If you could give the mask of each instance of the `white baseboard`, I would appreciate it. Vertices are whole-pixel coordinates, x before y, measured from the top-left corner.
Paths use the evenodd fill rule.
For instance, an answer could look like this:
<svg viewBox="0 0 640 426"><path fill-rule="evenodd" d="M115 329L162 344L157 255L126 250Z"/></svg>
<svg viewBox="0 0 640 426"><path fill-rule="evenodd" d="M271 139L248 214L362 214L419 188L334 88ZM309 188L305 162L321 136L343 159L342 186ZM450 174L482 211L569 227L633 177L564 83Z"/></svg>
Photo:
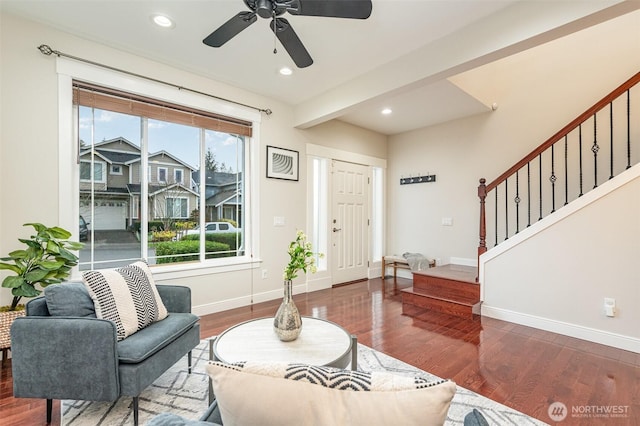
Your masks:
<svg viewBox="0 0 640 426"><path fill-rule="evenodd" d="M411 271L406 269L397 269L396 276L398 277L410 279L413 279L413 275Z"/></svg>
<svg viewBox="0 0 640 426"><path fill-rule="evenodd" d="M220 312L227 310L252 305L252 297L248 295L232 299L229 299L217 302L194 306L192 308L192 312L199 316ZM294 285L292 289L294 295L317 290L324 288L331 288L329 277L325 279L311 281L307 284ZM279 289L253 294L253 304L278 299L282 299L284 295L283 288ZM323 287L315 288L315 286L325 286Z"/></svg>
<svg viewBox="0 0 640 426"><path fill-rule="evenodd" d="M373 266L375 267L370 267L368 271L368 279L381 278L382 268L381 266Z"/></svg>
<svg viewBox="0 0 640 426"><path fill-rule="evenodd" d="M481 315L492 318L527 326L568 336L617 348L634 352L635 353L640 353L640 339L632 337L608 332L578 325L517 312L489 306L483 303L481 307Z"/></svg>
<svg viewBox="0 0 640 426"><path fill-rule="evenodd" d="M464 266L477 267L478 265L477 259L460 258L456 257L452 257L451 256L450 261L451 264L460 265Z"/></svg>
<svg viewBox="0 0 640 426"><path fill-rule="evenodd" d="M244 296L237 298L233 299L229 299L218 302L211 303L200 305L192 306L192 313L199 316L215 313L227 310L250 305L251 303L251 296Z"/></svg>
<svg viewBox="0 0 640 426"><path fill-rule="evenodd" d="M331 288L332 284L331 283L331 278L328 276L318 279L308 280L306 286L306 292L311 292ZM294 289L294 294L303 292L302 288L298 293Z"/></svg>

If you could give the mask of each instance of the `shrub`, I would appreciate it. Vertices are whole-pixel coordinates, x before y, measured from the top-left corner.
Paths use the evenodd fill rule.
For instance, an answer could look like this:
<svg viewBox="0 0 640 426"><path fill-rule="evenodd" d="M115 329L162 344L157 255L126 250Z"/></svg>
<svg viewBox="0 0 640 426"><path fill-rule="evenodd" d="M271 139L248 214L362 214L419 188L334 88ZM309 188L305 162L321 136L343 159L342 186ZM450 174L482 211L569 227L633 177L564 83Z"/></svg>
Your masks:
<svg viewBox="0 0 640 426"><path fill-rule="evenodd" d="M225 244L229 246L231 250L237 250L237 242L241 245L242 241L242 234L235 232L230 232L226 233L211 233L205 234L205 241L217 242ZM199 241L199 234L190 234L182 237L181 241Z"/></svg>
<svg viewBox="0 0 640 426"><path fill-rule="evenodd" d="M174 231L155 231L151 233L152 241L154 242L171 241L176 236L176 232Z"/></svg>
<svg viewBox="0 0 640 426"><path fill-rule="evenodd" d="M197 225L197 223L192 221L179 221L175 223L175 229L178 230L186 230L195 228Z"/></svg>
<svg viewBox="0 0 640 426"><path fill-rule="evenodd" d="M199 260L199 241L182 240L184 241L159 242L155 247L158 264L181 262L190 261L195 261ZM217 242L210 241L206 241L206 258L211 258L228 257L230 253L227 253L230 249L229 245Z"/></svg>
<svg viewBox="0 0 640 426"><path fill-rule="evenodd" d="M148 230L151 231L160 231L164 230L164 226L163 222L159 221L150 221L148 224ZM135 232L139 232L141 227L141 223L139 221L135 221L131 226L132 230Z"/></svg>

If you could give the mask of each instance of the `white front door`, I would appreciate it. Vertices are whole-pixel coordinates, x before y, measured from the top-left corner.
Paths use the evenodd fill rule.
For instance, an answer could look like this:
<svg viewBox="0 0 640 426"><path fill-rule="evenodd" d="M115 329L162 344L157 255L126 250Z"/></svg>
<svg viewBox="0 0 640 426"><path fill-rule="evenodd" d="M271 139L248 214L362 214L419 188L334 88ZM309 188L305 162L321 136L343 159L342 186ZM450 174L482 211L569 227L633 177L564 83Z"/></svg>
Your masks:
<svg viewBox="0 0 640 426"><path fill-rule="evenodd" d="M368 209L369 168L366 166L333 160L332 165L332 215L330 223L332 239L331 245L332 284L338 284L368 278L368 251L369 243L368 220Z"/></svg>

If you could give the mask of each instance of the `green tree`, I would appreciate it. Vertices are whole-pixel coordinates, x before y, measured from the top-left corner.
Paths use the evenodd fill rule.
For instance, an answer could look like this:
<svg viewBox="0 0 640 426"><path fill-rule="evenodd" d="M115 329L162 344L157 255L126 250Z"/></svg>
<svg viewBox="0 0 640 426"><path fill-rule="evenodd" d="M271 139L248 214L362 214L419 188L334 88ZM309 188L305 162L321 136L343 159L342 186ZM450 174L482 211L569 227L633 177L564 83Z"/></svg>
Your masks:
<svg viewBox="0 0 640 426"><path fill-rule="evenodd" d="M208 171L212 172L216 172L219 170L219 166L214 154L211 150L211 148L208 148L206 153L205 156L205 170Z"/></svg>

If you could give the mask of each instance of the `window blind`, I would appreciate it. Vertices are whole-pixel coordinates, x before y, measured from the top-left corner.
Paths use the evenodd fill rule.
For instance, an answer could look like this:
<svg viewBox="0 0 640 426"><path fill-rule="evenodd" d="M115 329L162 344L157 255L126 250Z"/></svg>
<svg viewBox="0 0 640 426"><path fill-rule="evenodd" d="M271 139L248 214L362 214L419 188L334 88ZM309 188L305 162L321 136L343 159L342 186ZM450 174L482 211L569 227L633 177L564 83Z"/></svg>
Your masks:
<svg viewBox="0 0 640 426"><path fill-rule="evenodd" d="M204 128L211 130L250 137L252 133L252 123L242 120L192 108L181 105L150 98L118 90L78 81L73 81L73 100L74 104L138 116L181 124Z"/></svg>

